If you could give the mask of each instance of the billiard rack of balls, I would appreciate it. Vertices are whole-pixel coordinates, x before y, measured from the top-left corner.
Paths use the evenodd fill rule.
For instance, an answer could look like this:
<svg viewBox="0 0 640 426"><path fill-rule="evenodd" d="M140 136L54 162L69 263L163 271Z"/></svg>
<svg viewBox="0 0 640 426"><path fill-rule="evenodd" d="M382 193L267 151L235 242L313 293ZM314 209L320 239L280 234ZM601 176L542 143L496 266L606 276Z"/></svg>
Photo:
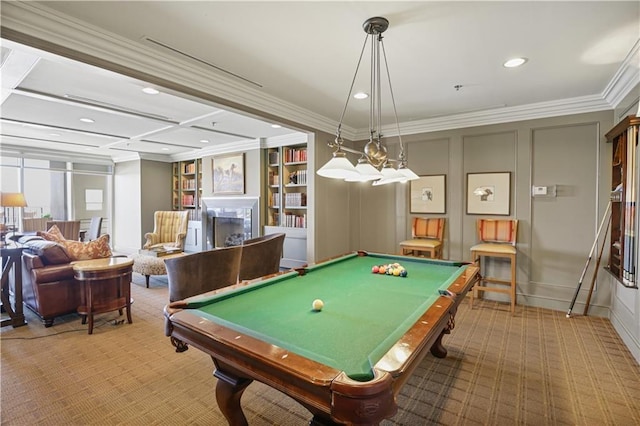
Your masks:
<svg viewBox="0 0 640 426"><path fill-rule="evenodd" d="M374 265L372 268L372 273L377 274L387 275L399 277L407 277L408 273L406 269L399 263L391 263L384 265Z"/></svg>

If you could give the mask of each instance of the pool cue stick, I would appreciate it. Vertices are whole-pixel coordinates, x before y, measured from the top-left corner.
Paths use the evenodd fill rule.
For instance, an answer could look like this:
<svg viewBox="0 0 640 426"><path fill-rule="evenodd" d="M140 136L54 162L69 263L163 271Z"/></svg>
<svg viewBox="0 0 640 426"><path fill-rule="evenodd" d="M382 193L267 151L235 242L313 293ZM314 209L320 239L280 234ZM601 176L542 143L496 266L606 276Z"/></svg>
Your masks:
<svg viewBox="0 0 640 426"><path fill-rule="evenodd" d="M602 230L602 229L611 207L611 200L609 200L604 216L600 225L593 244L589 253L588 258L585 265L581 275L568 311L566 315L567 319L571 317L572 310L574 306L579 292L588 267L591 261L593 253L596 248L598 239Z"/></svg>
<svg viewBox="0 0 640 426"><path fill-rule="evenodd" d="M585 316L587 316L593 291L598 273L599 267L605 246L607 238L606 237L611 221L611 216L609 216L609 220L607 221L607 225L605 229L603 241L601 247L594 270L592 279L591 283L583 314Z"/></svg>

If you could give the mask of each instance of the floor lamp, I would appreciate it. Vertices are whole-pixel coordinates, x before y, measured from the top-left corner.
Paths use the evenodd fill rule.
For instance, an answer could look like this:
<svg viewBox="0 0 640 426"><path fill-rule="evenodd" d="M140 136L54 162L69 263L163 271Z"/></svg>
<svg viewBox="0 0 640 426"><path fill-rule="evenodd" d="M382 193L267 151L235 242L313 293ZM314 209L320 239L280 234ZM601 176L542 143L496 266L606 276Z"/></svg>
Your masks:
<svg viewBox="0 0 640 426"><path fill-rule="evenodd" d="M22 208L27 206L26 199L22 193L12 193L2 192L0 195L0 207L4 208L4 217L2 235L1 241L3 245L5 242L5 237L8 232L12 231L15 233L17 229L16 224L16 208ZM11 227L7 227L7 213L9 207L13 208L12 215L12 221L13 223Z"/></svg>

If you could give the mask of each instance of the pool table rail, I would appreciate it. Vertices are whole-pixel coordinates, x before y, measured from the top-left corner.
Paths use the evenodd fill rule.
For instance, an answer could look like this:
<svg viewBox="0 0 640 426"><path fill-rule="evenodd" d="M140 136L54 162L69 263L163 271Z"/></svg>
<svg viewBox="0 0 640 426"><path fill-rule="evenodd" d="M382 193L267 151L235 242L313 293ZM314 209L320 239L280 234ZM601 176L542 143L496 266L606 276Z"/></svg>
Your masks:
<svg viewBox="0 0 640 426"><path fill-rule="evenodd" d="M233 420L242 411L239 403L241 394L251 381L255 379L292 397L308 409L318 419L333 419L339 422L346 421L352 422L356 414L365 424L375 424L394 415L397 409L395 402L392 374L375 368L373 380L359 382L348 377L346 373L271 344L203 319L185 310L171 313L171 338L186 343L210 355L216 367L215 375L218 380L216 392L220 409L231 424L247 424Z"/></svg>
<svg viewBox="0 0 640 426"><path fill-rule="evenodd" d="M440 295L434 304L428 308L410 328L382 357L373 367L373 379L360 382L351 378L344 372L197 315L186 309L188 303L174 302L164 308L165 332L178 351L183 351L190 345L210 355L215 365L216 396L219 407L230 425L247 425L240 403L242 393L253 380L257 380L280 391L293 398L310 411L314 417L313 424L333 424L340 423L363 424L377 424L395 414L397 410L396 395L429 351L436 357L445 357L447 352L442 343L442 337L455 327L454 319L457 307L478 279L478 267L468 264L466 268L448 288L450 295ZM243 283L212 292L218 294L234 290L250 284Z"/></svg>

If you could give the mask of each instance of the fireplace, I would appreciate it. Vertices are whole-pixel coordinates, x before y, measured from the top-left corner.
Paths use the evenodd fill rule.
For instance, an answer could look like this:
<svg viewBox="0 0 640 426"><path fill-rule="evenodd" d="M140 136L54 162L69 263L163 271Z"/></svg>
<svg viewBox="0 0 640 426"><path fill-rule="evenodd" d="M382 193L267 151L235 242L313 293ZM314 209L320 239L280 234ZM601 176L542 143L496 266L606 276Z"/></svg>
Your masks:
<svg viewBox="0 0 640 426"><path fill-rule="evenodd" d="M241 244L245 240L259 236L259 197L203 197L202 202L202 212L201 216L202 232L202 251L217 248Z"/></svg>

